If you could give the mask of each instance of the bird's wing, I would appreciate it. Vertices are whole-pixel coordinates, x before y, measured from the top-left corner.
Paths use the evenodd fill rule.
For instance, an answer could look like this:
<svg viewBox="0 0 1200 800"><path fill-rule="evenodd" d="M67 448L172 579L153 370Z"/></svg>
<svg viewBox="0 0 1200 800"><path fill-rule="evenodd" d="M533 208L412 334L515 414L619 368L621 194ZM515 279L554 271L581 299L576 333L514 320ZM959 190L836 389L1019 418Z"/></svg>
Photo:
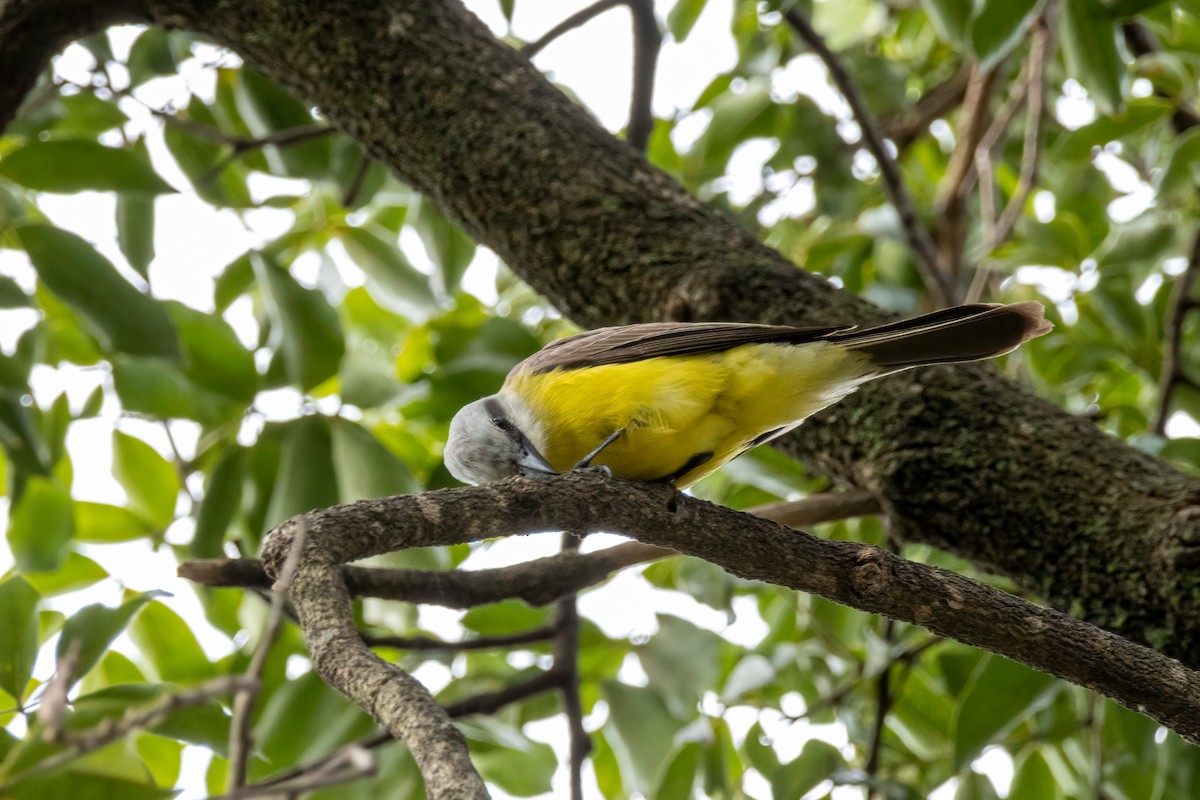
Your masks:
<svg viewBox="0 0 1200 800"><path fill-rule="evenodd" d="M824 327L797 327L742 323L646 323L592 330L553 342L515 367L513 373L537 374L557 369L567 370L590 366L630 363L651 358L721 352L744 344L763 343L803 343L823 338L854 326Z"/></svg>

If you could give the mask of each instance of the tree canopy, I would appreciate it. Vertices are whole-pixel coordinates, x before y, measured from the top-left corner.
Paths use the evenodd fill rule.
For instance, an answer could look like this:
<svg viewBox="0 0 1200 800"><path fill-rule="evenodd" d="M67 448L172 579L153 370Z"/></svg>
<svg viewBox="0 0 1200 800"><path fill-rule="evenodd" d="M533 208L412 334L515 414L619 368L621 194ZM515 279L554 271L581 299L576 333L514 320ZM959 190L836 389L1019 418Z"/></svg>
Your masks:
<svg viewBox="0 0 1200 800"><path fill-rule="evenodd" d="M1150 0L872 0L797 2L601 0L577 13L534 16L530 0L474 3L492 29L455 2L19 0L0 8L0 444L9 559L0 586L0 797L403 796L469 797L473 769L495 796L713 797L1168 798L1200 794L1195 667L1199 666L1200 396L1196 358L1199 4ZM456 486L440 459L450 417L463 404L496 390L513 364L576 327L650 320L734 319L811 324L870 322L962 301L1042 300L1056 329L994 366L925 370L872 385L772 447L753 451L695 487L694 495L759 519L591 476L428 494ZM543 64L611 15L626 21L632 54L628 123L606 132ZM695 97L664 98L659 53L680 52L716 19L731 59ZM587 594L615 604L622 593L651 599L652 626L620 625ZM551 529L523 551L493 537ZM823 543L775 524L812 529Z"/></svg>

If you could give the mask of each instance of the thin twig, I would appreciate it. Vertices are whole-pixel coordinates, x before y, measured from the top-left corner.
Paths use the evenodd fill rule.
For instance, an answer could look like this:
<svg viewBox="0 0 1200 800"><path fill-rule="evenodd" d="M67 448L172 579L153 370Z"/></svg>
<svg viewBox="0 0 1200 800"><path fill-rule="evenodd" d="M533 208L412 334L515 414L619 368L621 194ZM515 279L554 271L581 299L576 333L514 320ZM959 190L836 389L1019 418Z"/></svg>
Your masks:
<svg viewBox="0 0 1200 800"><path fill-rule="evenodd" d="M1164 435L1170 412L1173 392L1181 384L1197 385L1187 376L1182 363L1182 351L1184 321L1188 311L1196 307L1198 302L1193 298L1193 290L1200 273L1200 229L1194 237L1186 269L1175 281L1167 317L1163 348L1163 358L1159 378L1159 397L1153 430L1160 436Z"/></svg>
<svg viewBox="0 0 1200 800"><path fill-rule="evenodd" d="M508 705L559 687L562 682L561 675L553 668L539 673L531 678L513 684L496 691L483 693L466 698L444 706L445 711L452 719L476 714L491 714Z"/></svg>
<svg viewBox="0 0 1200 800"><path fill-rule="evenodd" d="M842 492L829 492L811 495L795 501L784 501L757 506L747 510L749 514L795 528L800 528L822 523L875 515L881 513L881 507L875 496L866 490L852 488Z"/></svg>
<svg viewBox="0 0 1200 800"><path fill-rule="evenodd" d="M63 737L63 723L69 704L68 696L74 672L78 665L81 648L81 638L72 638L66 652L58 660L55 672L48 682L40 700L37 711L37 720L42 725L42 740L51 743L60 743Z"/></svg>
<svg viewBox="0 0 1200 800"><path fill-rule="evenodd" d="M948 276L939 270L937 252L933 240L920 220L912 197L903 179L898 166L861 98L854 82L839 58L832 52L804 14L794 7L783 11L785 19L824 63L831 77L848 104L862 132L863 143L877 161L887 192L898 214L920 275L934 300L940 306L952 305L957 300L959 292Z"/></svg>
<svg viewBox="0 0 1200 800"><path fill-rule="evenodd" d="M893 142L898 153L903 153L913 142L926 133L933 121L941 117L962 102L970 73L970 68L960 68L950 78L926 90L914 104L893 114L879 117L878 123L881 136Z"/></svg>
<svg viewBox="0 0 1200 800"><path fill-rule="evenodd" d="M364 151L359 153L359 160L354 173L341 198L341 205L346 208L353 206L362 188L365 179L373 163L372 159Z"/></svg>
<svg viewBox="0 0 1200 800"><path fill-rule="evenodd" d="M627 0L598 0L600 1L571 15L555 26L538 39L522 46L519 51L528 58L532 58L549 44L566 33L583 25L603 13L616 7L627 4Z"/></svg>
<svg viewBox="0 0 1200 800"><path fill-rule="evenodd" d="M992 172L993 157L1006 136L1019 111L1024 105L1029 84L1027 67L1023 67L1017 77L1010 85L1009 94L982 137L975 151L975 170L979 187L980 225L984 241L991 241L995 228L997 216L994 178Z"/></svg>
<svg viewBox="0 0 1200 800"><path fill-rule="evenodd" d="M424 636L408 637L363 635L364 642L373 647L388 647L405 650L416 651L465 651L500 648L526 644L546 642L554 638L556 631L555 626L545 626L514 634L503 636L480 637L454 642L448 642Z"/></svg>
<svg viewBox="0 0 1200 800"><path fill-rule="evenodd" d="M373 750L396 740L387 729L382 729L349 743L326 755L305 764L291 768L266 779L255 785L255 788L276 787L307 775L327 773L335 764L342 762L346 750L352 748L364 750Z"/></svg>
<svg viewBox="0 0 1200 800"><path fill-rule="evenodd" d="M229 166L247 153L269 146L283 147L297 144L335 133L334 129L322 122L274 131L259 137L226 137L225 143L231 145L231 151L200 177L199 183L203 185L215 179Z"/></svg>
<svg viewBox="0 0 1200 800"><path fill-rule="evenodd" d="M1023 148L1017 186L1008 203L997 218L994 209L994 191L991 173L991 154L1009 123L1006 107L997 116L996 123L1003 123L1003 129L995 123L981 141L976 151L976 170L979 177L983 242L975 259L979 264L968 291L966 302L978 302L993 274L991 268L984 262L988 255L1009 238L1037 181L1042 149L1041 138L1045 109L1045 78L1046 66L1052 58L1055 39L1052 28L1053 15L1049 9L1034 23L1028 67L1017 85L1025 88L1019 93L1027 97ZM996 133L995 139L991 138L993 129Z"/></svg>
<svg viewBox="0 0 1200 800"><path fill-rule="evenodd" d="M592 747L590 738L583 725L583 712L580 694L578 666L579 632L579 619L576 595L572 593L561 598L557 603L555 617L556 632L553 667L561 682L560 688L569 729L569 757L571 796L572 800L583 800L582 779L583 764ZM564 552L578 551L581 541L580 537L569 531L563 533L561 547Z"/></svg>
<svg viewBox="0 0 1200 800"><path fill-rule="evenodd" d="M982 73L975 67L968 85L962 111L962 119L955 149L950 158L939 192L941 211L939 224L936 231L938 265L941 273L950 276L957 283L963 272L964 248L968 224L966 201L973 186L976 173L974 169L975 154L987 127L990 100L996 83L997 69Z"/></svg>
<svg viewBox="0 0 1200 800"><path fill-rule="evenodd" d="M287 591L291 585L307 535L307 524L299 524L297 530L277 580L272 587L273 594L268 616L263 626L258 643L246 672L252 683L235 695L230 726L229 749L229 769L227 791L230 797L236 798L245 785L252 746L250 727L251 716L268 655L282 624Z"/></svg>
<svg viewBox="0 0 1200 800"><path fill-rule="evenodd" d="M868 778L867 800L874 800L878 795L877 777L882 750L882 742L886 719L894 699L891 682L892 666L887 664L882 670L876 680L875 693L876 707L864 770ZM896 627L894 621L888 619L883 622L883 640L890 646L894 644Z"/></svg>
<svg viewBox="0 0 1200 800"><path fill-rule="evenodd" d="M638 152L645 152L654 125L652 107L656 67L663 39L655 14L653 0L628 0L632 21L634 53L632 90L629 120L626 130L626 142Z"/></svg>
<svg viewBox="0 0 1200 800"><path fill-rule="evenodd" d="M886 670L901 665L913 663L919 656L932 647L948 640L937 636L930 636L895 653L876 672L856 677L829 694L819 698L806 706L804 710L798 714L784 716L792 723L807 719L817 714L838 706L866 680L876 679Z"/></svg>
<svg viewBox="0 0 1200 800"><path fill-rule="evenodd" d="M259 798L297 797L301 794L372 777L377 774L378 769L374 756L365 748L352 743L338 750L318 768L296 775L286 786L264 783L242 787L236 795L230 794L211 796L207 800L249 800Z"/></svg>
<svg viewBox="0 0 1200 800"><path fill-rule="evenodd" d="M1027 115L1022 157L1017 187L1001 215L987 244L988 253L1007 239L1024 208L1025 203L1037 180L1041 154L1041 135L1045 109L1045 78L1046 66L1052 58L1055 39L1052 28L1051 17L1048 13L1034 23L1030 53L1027 98Z"/></svg>

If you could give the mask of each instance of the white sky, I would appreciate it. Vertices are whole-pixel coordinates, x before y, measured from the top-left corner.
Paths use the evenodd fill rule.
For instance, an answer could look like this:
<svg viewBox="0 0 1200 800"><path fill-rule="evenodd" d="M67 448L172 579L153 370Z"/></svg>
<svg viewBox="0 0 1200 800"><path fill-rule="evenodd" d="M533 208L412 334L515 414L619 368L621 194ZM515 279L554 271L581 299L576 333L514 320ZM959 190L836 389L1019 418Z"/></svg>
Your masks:
<svg viewBox="0 0 1200 800"><path fill-rule="evenodd" d="M247 249L273 239L291 224L291 212L264 208L242 214L212 208L197 198L164 149L159 125L140 103L124 100L121 107L133 118L127 132L147 135L156 167L181 192L157 199L156 256L149 273L153 293L211 311L214 278L227 263ZM535 64L575 93L609 131L619 131L627 121L632 59L628 11L619 7L560 39L538 54ZM580 599L581 612L611 636L648 635L657 630L657 613L672 613L748 647L760 641L767 628L749 599L736 602L733 622L682 593L652 589L629 570ZM736 53L729 33L732 3L710 2L684 45L666 39L658 65L654 109L658 117L683 117L674 137L685 148L705 127L708 115L686 113L713 77L735 65ZM117 603L123 590L165 589L174 595L164 601L186 619L211 658L229 653L232 643L208 624L190 586L176 578L174 556L134 543L79 548L107 569L113 577L87 590L54 598L49 605L68 614L91 602ZM121 505L125 494L111 475L111 432L116 428L140 437L168 456L170 448L163 426L122 417L111 399L98 418L73 423L67 446L75 466L74 497ZM139 284L117 247L112 198L100 193L41 196L39 205L55 224L83 235ZM794 758L807 738L820 737L854 755L841 725L789 724L781 714L744 708L727 709L725 716L739 742L754 721L761 722L783 760ZM802 56L772 75L772 92L783 101L803 93L854 128L844 101L830 86L814 57ZM180 76L152 80L135 92L140 101L156 108L184 104L189 93L211 97L213 78L197 58L185 63ZM725 180L732 200L743 203L762 190L762 167L777 145L762 139L746 143L736 152ZM32 380L37 401L46 404L65 389L77 409L104 373L67 366L57 369L39 366ZM1099 164L1122 195L1110 210L1115 218L1132 218L1151 203L1152 191L1117 154L1106 153ZM520 0L512 33L530 41L592 0ZM514 563L556 551L557 534L506 539L472 555L465 566L478 568ZM764 222L807 212L813 203L811 184L801 179L796 188L764 211ZM197 747L186 748L181 800L202 798L207 755ZM482 247L465 284L484 301L494 300L495 258ZM1095 111L1077 84L1059 101L1055 114L1072 128L1090 121ZM1078 279L1060 270L1033 268L1021 280L1039 284L1068 304ZM299 415L300 396L286 389L261 396L258 405L265 418L286 419ZM1005 793L1012 776L1012 761L1000 748L992 748L975 764ZM451 639L463 635L458 613L432 607L421 612L421 625ZM0 346L10 353L18 335L36 320L32 311L0 312ZM74 45L55 64L61 76L80 82L88 82L91 57ZM557 717L528 727L533 737L553 744L565 764L566 723ZM23 255L0 250L0 271L31 287L34 275ZM497 0L468 0L467 4L500 36L508 33ZM255 195L304 191L305 183L255 175L251 187ZM255 340L250 303L239 301L226 316L249 345ZM194 447L199 428L187 422L172 424L172 433L186 456ZM416 672L435 691L452 678L449 669L429 663ZM111 34L118 59L126 53L138 29L125 27ZM417 236L404 236L402 246L418 266L429 266ZM751 771L745 787L753 798L771 797L766 780ZM353 286L363 278L347 258L334 256L343 279ZM294 270L301 280L314 283L319 263L315 257ZM639 663L631 656L621 674L629 682L645 682ZM45 679L53 670L51 641L37 665L36 676ZM188 541L191 522L182 521L169 532L168 541ZM1173 421L1173 434L1196 435L1200 427L1187 419ZM618 537L591 536L585 550L611 545ZM551 797L565 796L567 775L560 769ZM6 542L0 545L0 574L13 564ZM833 795L840 800L862 796L858 789L838 788ZM783 709L791 714L803 708L799 697L788 696ZM590 729L600 724L606 713L602 703L588 721ZM943 800L954 795L953 779L933 795ZM657 13L664 20L674 1L658 0ZM124 636L116 646L132 656L137 651ZM0 502L0 524L8 512L6 500ZM600 797L589 777L588 797ZM809 794L817 797L830 789L824 784ZM201 56L211 61L219 51L208 49ZM708 698L706 708L716 708L716 698ZM1044 212L1052 216L1052 197Z"/></svg>

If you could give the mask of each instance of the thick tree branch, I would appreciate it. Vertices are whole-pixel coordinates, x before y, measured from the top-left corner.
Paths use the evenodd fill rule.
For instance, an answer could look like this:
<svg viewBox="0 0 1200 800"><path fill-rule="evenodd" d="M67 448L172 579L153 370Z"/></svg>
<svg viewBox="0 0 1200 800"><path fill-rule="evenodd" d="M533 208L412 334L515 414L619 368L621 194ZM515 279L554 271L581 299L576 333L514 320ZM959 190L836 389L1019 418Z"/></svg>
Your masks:
<svg viewBox="0 0 1200 800"><path fill-rule="evenodd" d="M585 472L542 480L512 479L491 485L367 501L315 511L281 525L264 540L264 563L269 574L280 569L300 525L309 528L293 594L315 665L328 681L369 710L412 747L434 797L449 765L428 760L413 717L419 711L421 724L442 730L449 719L393 665L354 653L356 646L366 653L353 629L347 594L336 568L341 563L404 548L449 545L539 530L596 530L617 531L718 564L737 576L810 592L859 609L922 626L940 635L978 646L1101 693L1160 722L1191 741L1200 743L1200 675L1173 659L1051 609L1047 609L955 573L908 561L888 551L856 543L826 540L680 495L661 485L625 482Z"/></svg>
<svg viewBox="0 0 1200 800"><path fill-rule="evenodd" d="M961 293L949 277L938 268L937 250L918 214L912 197L904 181L894 157L884 141L852 78L838 57L832 52L804 14L794 7L783 11L784 18L824 63L836 86L846 100L862 132L863 143L877 161L888 194L899 216L914 260L927 288L937 304L943 306L953 304Z"/></svg>

